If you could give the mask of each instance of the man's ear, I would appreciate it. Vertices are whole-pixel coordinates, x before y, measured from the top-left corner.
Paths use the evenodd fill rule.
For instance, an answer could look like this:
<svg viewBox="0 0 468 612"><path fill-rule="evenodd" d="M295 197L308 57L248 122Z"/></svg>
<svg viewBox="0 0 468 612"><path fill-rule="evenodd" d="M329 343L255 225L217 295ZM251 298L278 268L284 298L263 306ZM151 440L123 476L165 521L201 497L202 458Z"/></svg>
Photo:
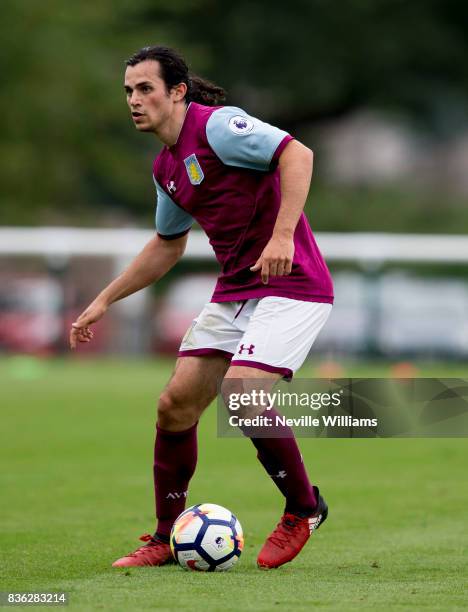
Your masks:
<svg viewBox="0 0 468 612"><path fill-rule="evenodd" d="M180 83L172 88L171 92L173 96L174 101L181 101L185 96L187 92L187 85L184 83Z"/></svg>

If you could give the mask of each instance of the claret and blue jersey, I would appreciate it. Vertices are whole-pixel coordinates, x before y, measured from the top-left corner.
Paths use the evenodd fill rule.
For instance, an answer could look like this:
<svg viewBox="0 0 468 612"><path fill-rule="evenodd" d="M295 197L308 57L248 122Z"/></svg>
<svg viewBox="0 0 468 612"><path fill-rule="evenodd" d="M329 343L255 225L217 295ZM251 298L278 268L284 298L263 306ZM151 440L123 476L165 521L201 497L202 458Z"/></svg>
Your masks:
<svg viewBox="0 0 468 612"><path fill-rule="evenodd" d="M156 225L158 234L164 239L174 239L187 233L196 220L207 235L222 269L212 298L213 302L236 301L275 295L300 300L333 303L333 290L330 275L317 246L305 215L301 216L294 235L295 251L291 275L285 276L272 276L267 285L262 284L260 272L251 272L250 267L255 263L271 237L280 205L281 196L278 163L281 153L292 137L283 131L248 115L241 109L234 107L208 107L193 102L189 105L177 143L171 147L164 147L154 162L153 173L157 191Z"/></svg>

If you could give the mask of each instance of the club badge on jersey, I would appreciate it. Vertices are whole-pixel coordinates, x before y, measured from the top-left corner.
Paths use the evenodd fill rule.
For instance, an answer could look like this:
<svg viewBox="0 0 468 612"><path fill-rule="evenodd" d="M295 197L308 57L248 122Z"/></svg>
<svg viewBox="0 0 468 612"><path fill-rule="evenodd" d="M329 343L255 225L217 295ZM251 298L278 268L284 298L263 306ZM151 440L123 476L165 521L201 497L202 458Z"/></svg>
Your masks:
<svg viewBox="0 0 468 612"><path fill-rule="evenodd" d="M198 185L202 182L204 178L204 174L201 167L199 162L195 154L193 154L183 160L186 168L189 179L192 185Z"/></svg>

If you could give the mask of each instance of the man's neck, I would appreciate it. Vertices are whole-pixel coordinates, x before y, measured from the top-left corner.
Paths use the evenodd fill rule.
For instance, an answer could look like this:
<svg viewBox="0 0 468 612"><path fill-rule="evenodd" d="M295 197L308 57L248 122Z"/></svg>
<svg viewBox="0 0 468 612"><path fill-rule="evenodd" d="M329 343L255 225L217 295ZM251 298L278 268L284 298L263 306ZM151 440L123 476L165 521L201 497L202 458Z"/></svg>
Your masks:
<svg viewBox="0 0 468 612"><path fill-rule="evenodd" d="M184 100L179 104L174 105L174 110L171 117L155 134L159 140L163 142L166 146L170 147L176 144L184 123L188 107Z"/></svg>

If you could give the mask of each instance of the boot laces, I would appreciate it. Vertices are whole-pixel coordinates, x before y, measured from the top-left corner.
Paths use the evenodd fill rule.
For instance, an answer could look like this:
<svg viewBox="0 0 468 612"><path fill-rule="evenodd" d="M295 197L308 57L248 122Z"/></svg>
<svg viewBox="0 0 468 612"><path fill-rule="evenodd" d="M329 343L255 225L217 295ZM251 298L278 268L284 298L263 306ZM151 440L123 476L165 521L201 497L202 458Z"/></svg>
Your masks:
<svg viewBox="0 0 468 612"><path fill-rule="evenodd" d="M148 534L143 534L139 539L142 541L147 543L128 555L125 556L130 557L136 557L147 552L149 548L159 547L160 545L164 544L162 541L154 539L152 535Z"/></svg>
<svg viewBox="0 0 468 612"><path fill-rule="evenodd" d="M294 536L300 525L302 519L291 514L285 514L280 521L272 534L268 538L270 542L283 549L287 546L292 536Z"/></svg>

